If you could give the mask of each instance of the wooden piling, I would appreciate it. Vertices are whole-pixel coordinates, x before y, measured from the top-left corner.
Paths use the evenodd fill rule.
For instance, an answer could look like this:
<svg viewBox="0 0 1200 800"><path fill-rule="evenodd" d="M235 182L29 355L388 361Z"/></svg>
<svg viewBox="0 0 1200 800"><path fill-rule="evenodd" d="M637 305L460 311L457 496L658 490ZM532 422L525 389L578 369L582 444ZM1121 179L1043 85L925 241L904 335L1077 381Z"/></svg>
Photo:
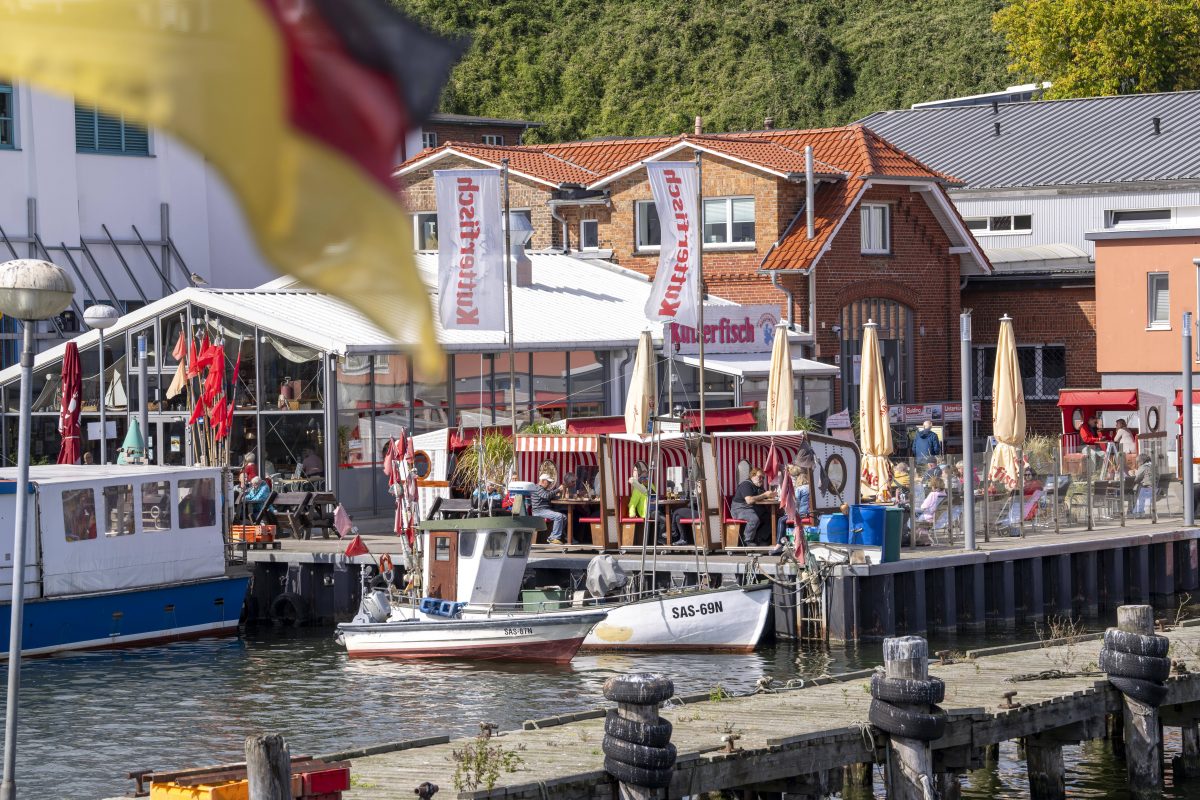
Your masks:
<svg viewBox="0 0 1200 800"><path fill-rule="evenodd" d="M873 770L874 764L870 762L862 762L848 765L844 769L843 782L843 796L856 798L863 797L872 797L874 775Z"/></svg>
<svg viewBox="0 0 1200 800"><path fill-rule="evenodd" d="M1122 696L1124 746L1128 780L1132 796L1139 799L1160 798L1163 782L1161 729L1158 709L1147 706L1126 696ZM1146 635L1154 634L1153 608L1148 605L1129 605L1119 607L1117 613L1118 628L1122 631Z"/></svg>
<svg viewBox="0 0 1200 800"><path fill-rule="evenodd" d="M999 763L999 743L987 745L984 749L984 761L986 766L993 767Z"/></svg>
<svg viewBox="0 0 1200 800"><path fill-rule="evenodd" d="M1061 800L1066 797L1065 788L1065 771L1061 744L1040 742L1031 737L1026 743L1026 760L1031 800Z"/></svg>
<svg viewBox="0 0 1200 800"><path fill-rule="evenodd" d="M1180 779L1200 777L1200 724L1194 721L1182 726L1182 754L1173 758L1172 773L1177 784Z"/></svg>
<svg viewBox="0 0 1200 800"><path fill-rule="evenodd" d="M962 789L960 777L956 772L942 772L937 775L937 789L940 800L961 800L962 794Z"/></svg>
<svg viewBox="0 0 1200 800"><path fill-rule="evenodd" d="M888 737L887 754L887 797L891 800L924 800L933 789L933 769L930 742L892 735ZM928 679L928 645L925 639L911 636L886 639L883 649L885 672L888 678L894 678L924 681ZM928 712L928 706L901 706L910 709Z"/></svg>
<svg viewBox="0 0 1200 800"><path fill-rule="evenodd" d="M291 800L291 760L288 746L282 736L261 734L247 737L245 741L245 750L249 800Z"/></svg>

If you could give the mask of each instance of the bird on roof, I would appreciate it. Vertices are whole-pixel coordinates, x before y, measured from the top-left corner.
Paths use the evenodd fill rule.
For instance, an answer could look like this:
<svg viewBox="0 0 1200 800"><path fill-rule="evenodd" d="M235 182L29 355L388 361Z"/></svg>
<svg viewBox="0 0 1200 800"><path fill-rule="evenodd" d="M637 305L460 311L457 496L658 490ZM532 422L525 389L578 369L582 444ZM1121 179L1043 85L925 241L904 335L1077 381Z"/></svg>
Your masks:
<svg viewBox="0 0 1200 800"><path fill-rule="evenodd" d="M203 286L208 285L208 281L201 276L195 272L191 272L189 276L191 281L194 286Z"/></svg>

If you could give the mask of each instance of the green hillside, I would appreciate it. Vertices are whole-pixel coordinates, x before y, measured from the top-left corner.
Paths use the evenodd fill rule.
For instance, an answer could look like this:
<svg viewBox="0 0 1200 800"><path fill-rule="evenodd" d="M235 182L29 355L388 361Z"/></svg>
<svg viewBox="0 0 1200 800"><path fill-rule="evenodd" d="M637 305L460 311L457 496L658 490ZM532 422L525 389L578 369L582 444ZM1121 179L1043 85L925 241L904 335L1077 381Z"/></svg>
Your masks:
<svg viewBox="0 0 1200 800"><path fill-rule="evenodd" d="M1011 83L1002 40L991 31L991 17L1001 0L570 0L397 0L402 7L437 31L470 35L474 43L445 90L442 111L530 119L547 125L531 137L546 141L604 136L683 132L691 129L691 119L699 113L710 131L761 128L764 117L773 116L777 127L808 127L846 123L878 109L903 107L919 101L999 89Z"/></svg>

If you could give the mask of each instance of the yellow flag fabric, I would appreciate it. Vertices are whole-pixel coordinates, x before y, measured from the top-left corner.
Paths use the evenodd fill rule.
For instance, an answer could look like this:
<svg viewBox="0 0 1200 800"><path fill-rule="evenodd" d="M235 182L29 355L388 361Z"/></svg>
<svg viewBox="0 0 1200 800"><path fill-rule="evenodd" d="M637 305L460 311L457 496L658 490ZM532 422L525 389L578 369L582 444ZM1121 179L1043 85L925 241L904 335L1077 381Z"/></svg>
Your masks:
<svg viewBox="0 0 1200 800"><path fill-rule="evenodd" d="M24 81L166 131L196 149L222 174L239 202L263 255L276 267L314 289L339 297L362 312L402 344L415 344L420 367L431 375L440 375L445 367L434 329L428 291L418 275L412 253L410 225L395 195L363 172L343 154L297 131L289 118L285 88L287 59L278 29L264 7L251 0L175 0L160 3L141 0L75 0L63 2L0 3L0 28L5 34L0 53L0 76Z"/></svg>
<svg viewBox="0 0 1200 800"><path fill-rule="evenodd" d="M1017 485L1019 466L1016 451L1025 444L1026 420L1022 378L1017 357L1016 345L1011 319L1006 317L1001 320L993 379L993 434L997 440L989 470L989 478L1002 482L1010 488Z"/></svg>
<svg viewBox="0 0 1200 800"><path fill-rule="evenodd" d="M649 331L644 331L639 339L625 409L625 419L626 433L645 436L651 432L651 421L654 399L656 395L655 367L651 335Z"/></svg>
<svg viewBox="0 0 1200 800"><path fill-rule="evenodd" d="M768 380L768 387L766 409L766 420L767 430L773 432L787 432L794 429L794 381L787 326L783 324L776 326Z"/></svg>
<svg viewBox="0 0 1200 800"><path fill-rule="evenodd" d="M861 484L863 494L876 495L891 483L892 469L888 458L893 452L893 444L878 335L878 324L869 321L864 327L860 372L859 417L860 448L862 453Z"/></svg>

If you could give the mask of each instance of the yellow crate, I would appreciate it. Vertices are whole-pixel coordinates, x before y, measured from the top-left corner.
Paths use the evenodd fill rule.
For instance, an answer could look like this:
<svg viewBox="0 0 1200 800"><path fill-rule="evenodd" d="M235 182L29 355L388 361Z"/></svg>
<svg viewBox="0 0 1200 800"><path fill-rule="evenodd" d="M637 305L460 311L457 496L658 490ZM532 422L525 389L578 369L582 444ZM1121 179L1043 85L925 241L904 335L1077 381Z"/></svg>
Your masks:
<svg viewBox="0 0 1200 800"><path fill-rule="evenodd" d="M150 791L150 800L248 800L249 794L248 781L241 780L191 786L183 786L173 783L152 783Z"/></svg>

